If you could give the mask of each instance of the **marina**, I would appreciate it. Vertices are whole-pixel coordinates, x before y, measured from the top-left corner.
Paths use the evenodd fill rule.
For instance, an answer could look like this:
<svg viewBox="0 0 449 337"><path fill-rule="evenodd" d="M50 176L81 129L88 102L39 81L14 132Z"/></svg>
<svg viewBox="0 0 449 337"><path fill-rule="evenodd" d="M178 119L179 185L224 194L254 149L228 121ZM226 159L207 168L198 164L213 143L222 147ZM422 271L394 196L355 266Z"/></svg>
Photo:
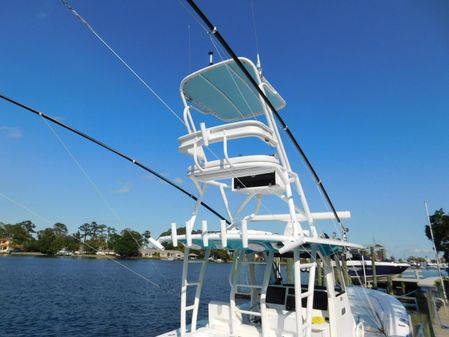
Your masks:
<svg viewBox="0 0 449 337"><path fill-rule="evenodd" d="M413 61L401 75L353 81L345 79L358 73L352 67L366 68L361 59L375 69L379 58L396 59L381 47L361 58L352 40L343 50L345 56L328 68L323 60L336 61L326 55L333 47L336 58L347 35L374 46L368 37L372 29L385 38L399 39L398 50L411 48L410 36L420 41L420 28L413 34L395 30L395 22L369 5L350 5L356 15L370 8L362 17L388 22L387 28L358 20L333 17L336 8L287 2L272 8L247 0L249 20L241 13L243 8L191 0L179 1L179 9L159 0L154 3L137 2L133 7L112 1L106 10L97 3L62 0L58 7L37 2L22 12L37 29L35 33L17 24L18 6L9 2L0 18L18 41L37 37L48 50L13 62L24 45L11 44L11 54L5 53L6 80L0 79L0 108L14 112L0 126L1 154L13 163L2 168L5 179L0 195L0 263L2 310L0 335L11 336L304 337L449 337L448 266L449 215L444 212L445 159L439 159L430 177L417 168L415 146L400 144L395 137L386 137L393 131L411 143L420 127L429 128L420 112L390 93L387 85L397 79L411 97L405 75L417 67ZM404 17L435 31L413 3ZM428 195L433 212L424 201L425 215L417 211L417 198ZM30 91L27 81L14 79L29 76L44 84ZM414 90L422 104L432 102L422 90ZM249 52L247 25L251 27L255 44ZM298 21L289 6L307 11ZM378 69L366 72L366 76L387 76ZM21 73L18 63L28 70L32 62L36 72ZM263 53L259 44L265 37L271 40ZM146 104L138 89L155 100ZM408 62L401 57L389 72ZM111 64L121 67L122 73L111 72ZM399 111L397 115L386 108L388 102ZM181 49L186 56L182 68L179 57ZM63 77L60 67L67 62L67 74ZM384 120L376 128L373 116ZM397 157L402 168L392 170ZM43 68L49 75L37 76ZM405 114L407 105L415 114ZM301 49L296 40L309 46ZM436 69L437 62L425 62ZM403 10L390 3L393 11ZM337 29L335 37L326 36ZM51 60L56 54L60 63Z"/></svg>

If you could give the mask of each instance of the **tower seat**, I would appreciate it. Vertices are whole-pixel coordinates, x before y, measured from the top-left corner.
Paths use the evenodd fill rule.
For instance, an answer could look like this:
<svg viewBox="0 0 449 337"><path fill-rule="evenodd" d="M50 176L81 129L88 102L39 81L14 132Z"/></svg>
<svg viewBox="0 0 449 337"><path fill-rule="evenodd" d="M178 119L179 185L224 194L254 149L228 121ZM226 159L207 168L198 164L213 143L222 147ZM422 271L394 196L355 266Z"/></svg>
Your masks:
<svg viewBox="0 0 449 337"><path fill-rule="evenodd" d="M178 139L179 145L179 151L193 156L195 145L199 150L197 154L199 160L205 160L205 156L201 147L205 145L232 140L251 137L258 138L273 147L277 144L272 130L263 123L255 120L246 120L237 122L225 124L190 133Z"/></svg>
<svg viewBox="0 0 449 337"><path fill-rule="evenodd" d="M250 155L246 156L232 157L228 159L223 159L205 162L201 168L196 165L189 166L188 171L189 177L194 177L201 181L219 180L229 178L236 178L274 172L280 174L284 171L278 159L272 156L266 155Z"/></svg>

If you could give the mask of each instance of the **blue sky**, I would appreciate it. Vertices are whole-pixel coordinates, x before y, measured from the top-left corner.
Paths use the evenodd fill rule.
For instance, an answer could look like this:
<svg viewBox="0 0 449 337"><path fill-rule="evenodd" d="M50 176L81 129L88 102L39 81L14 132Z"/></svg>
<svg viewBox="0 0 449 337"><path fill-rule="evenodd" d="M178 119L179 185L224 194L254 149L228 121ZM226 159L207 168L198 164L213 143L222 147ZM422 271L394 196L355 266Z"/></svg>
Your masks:
<svg viewBox="0 0 449 337"><path fill-rule="evenodd" d="M286 100L287 108L281 113L310 157L338 209L351 210L350 237L353 242L369 243L375 240L386 245L394 256L431 255L423 230L426 221L423 203L427 199L431 211L441 207L449 211L449 135L449 4L445 1L378 1L374 2L282 1L254 0L254 6L259 48L265 74ZM46 112L132 156L193 191L185 173L190 160L177 152L177 138L185 133L183 125L151 95L59 1L11 1L3 1L0 16L0 92ZM72 231L86 221L95 221L122 228L126 226L160 233L173 221L182 224L191 212L192 201L126 162L54 126L55 131L96 186L92 185L43 121L6 103L0 102L0 157L4 159L0 169L0 222L15 222L31 218L41 229L57 221L65 222ZM193 16L176 0L132 1L84 1L70 2L93 26L102 37L181 115L182 105L179 95L179 81L190 72L207 65L210 41ZM198 1L239 55L255 59L256 47L250 1ZM301 173L313 210L326 210L316 188L291 147L287 145L293 165ZM4 197L12 199L41 216L26 211ZM217 197L211 196L210 202L220 210Z"/></svg>

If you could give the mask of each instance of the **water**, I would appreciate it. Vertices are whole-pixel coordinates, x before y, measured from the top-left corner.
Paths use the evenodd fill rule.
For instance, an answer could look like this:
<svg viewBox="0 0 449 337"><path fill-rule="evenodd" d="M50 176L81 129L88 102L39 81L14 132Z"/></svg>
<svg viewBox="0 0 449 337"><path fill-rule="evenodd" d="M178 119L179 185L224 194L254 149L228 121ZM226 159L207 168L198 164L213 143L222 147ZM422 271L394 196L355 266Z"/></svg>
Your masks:
<svg viewBox="0 0 449 337"><path fill-rule="evenodd" d="M128 260L119 262L159 285L154 285L112 261L100 259L27 257L2 256L0 260L0 336L153 336L179 327L179 298L182 266L182 262L146 260ZM207 302L212 299L225 300L229 299L229 264L209 264L206 276L207 282L203 288L202 303L200 307L200 318L207 318ZM199 264L193 264L192 269L199 268ZM192 277L191 282L198 278Z"/></svg>

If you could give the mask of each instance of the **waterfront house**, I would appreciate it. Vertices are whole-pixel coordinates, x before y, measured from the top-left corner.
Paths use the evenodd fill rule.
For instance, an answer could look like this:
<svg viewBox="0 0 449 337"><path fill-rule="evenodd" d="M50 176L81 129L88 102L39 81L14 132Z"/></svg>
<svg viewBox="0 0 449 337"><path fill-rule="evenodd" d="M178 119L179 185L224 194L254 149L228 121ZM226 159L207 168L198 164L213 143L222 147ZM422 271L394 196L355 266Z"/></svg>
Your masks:
<svg viewBox="0 0 449 337"><path fill-rule="evenodd" d="M4 237L0 237L0 254L9 254L12 250L12 243L10 238Z"/></svg>
<svg viewBox="0 0 449 337"><path fill-rule="evenodd" d="M166 260L182 260L184 257L184 253L180 251L176 250L167 250L161 251L157 249L151 248L144 248L140 250L142 257L153 258L158 258Z"/></svg>
<svg viewBox="0 0 449 337"><path fill-rule="evenodd" d="M96 253L96 255L103 256L118 256L118 255L114 250L110 249L99 249Z"/></svg>

